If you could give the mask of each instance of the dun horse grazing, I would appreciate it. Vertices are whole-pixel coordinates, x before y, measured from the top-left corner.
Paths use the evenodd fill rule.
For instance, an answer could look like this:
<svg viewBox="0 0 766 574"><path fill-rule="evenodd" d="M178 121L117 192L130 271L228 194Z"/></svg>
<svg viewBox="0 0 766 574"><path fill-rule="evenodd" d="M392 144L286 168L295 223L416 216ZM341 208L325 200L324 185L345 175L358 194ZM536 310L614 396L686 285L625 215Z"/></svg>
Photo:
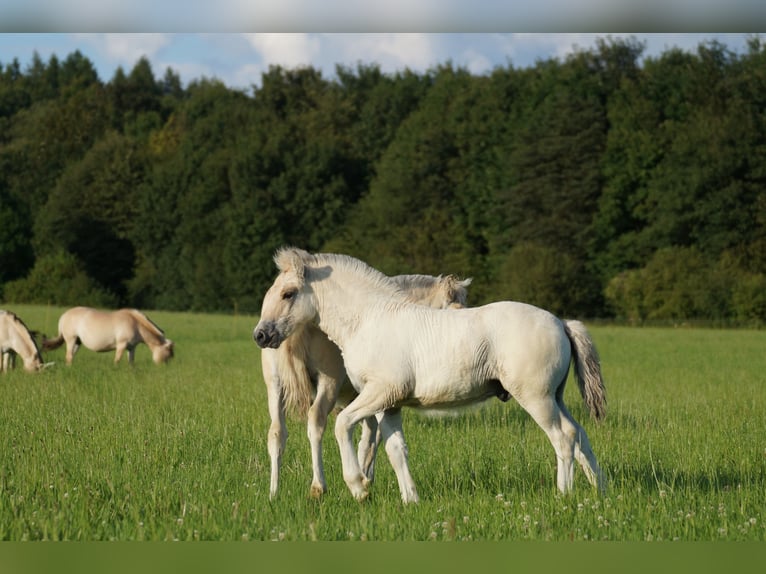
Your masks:
<svg viewBox="0 0 766 574"><path fill-rule="evenodd" d="M33 372L43 369L46 365L43 363L40 351L33 335L21 319L12 312L0 310L0 364L0 372L9 370L14 367L15 355L21 356L26 371Z"/></svg>
<svg viewBox="0 0 766 574"><path fill-rule="evenodd" d="M149 346L155 363L159 364L167 361L174 356L174 342L164 336L164 332L144 314L134 309L122 309L115 311L102 311L86 307L75 307L64 312L59 320L57 338L43 341L43 348L47 350L56 349L66 342L66 364L71 365L74 357L81 344L93 351L101 352L115 350L114 364L119 362L123 354L127 350L129 363L133 365L136 346L142 342Z"/></svg>
<svg viewBox="0 0 766 574"><path fill-rule="evenodd" d="M287 438L285 419L285 406L308 419L307 429L311 450L313 474L310 490L312 497L319 497L327 490L323 467L321 446L329 412L335 404L346 405L357 394L348 382L340 349L321 331L314 325L306 324L298 327L278 349L263 349L261 355L263 375L267 386L269 412L271 419L267 442L271 461L270 497L274 498L277 494L280 465ZM391 278L404 291L403 296L411 301L437 308L465 306L466 302L466 290L472 279L460 280L454 276L402 275ZM359 460L368 479L372 479L374 461L378 442L377 421L374 416L363 421L363 431L359 446Z"/></svg>
<svg viewBox="0 0 766 574"><path fill-rule="evenodd" d="M362 500L368 496L368 481L358 462L352 440L353 427L363 419L382 412L379 421L387 453L397 477L403 502L418 502L418 494L408 466L408 456L402 428L401 407L444 409L468 405L494 397L506 400L513 396L546 433L557 455L557 488L566 493L573 488L574 460L578 460L591 484L602 490L606 485L584 429L573 419L562 399L571 361L581 393L593 417L600 420L605 414L606 397L597 352L582 322L561 320L547 311L524 303L505 301L474 308L436 310L408 302L392 280L357 259L342 255L309 253L294 249L281 249L274 257L280 273L264 297L261 318L252 335L261 348L278 348L300 325L315 324L341 349L348 377L358 395L336 418L335 433L340 449L344 479L355 498Z"/></svg>

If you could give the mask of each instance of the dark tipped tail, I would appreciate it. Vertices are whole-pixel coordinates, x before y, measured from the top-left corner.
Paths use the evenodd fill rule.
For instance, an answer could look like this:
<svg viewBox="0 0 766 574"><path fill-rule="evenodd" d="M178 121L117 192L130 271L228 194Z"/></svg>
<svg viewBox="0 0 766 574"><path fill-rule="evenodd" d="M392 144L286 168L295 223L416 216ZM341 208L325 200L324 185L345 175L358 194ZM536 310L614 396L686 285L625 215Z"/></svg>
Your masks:
<svg viewBox="0 0 766 574"><path fill-rule="evenodd" d="M573 353L572 353L575 375L582 397L592 416L597 420L602 420L606 414L606 391L601 371L599 356L594 344L583 323L572 320L567 320L563 322L565 331L572 345Z"/></svg>
<svg viewBox="0 0 766 574"><path fill-rule="evenodd" d="M42 350L47 351L56 349L64 343L64 339L63 335L59 334L56 338L52 339L47 339L43 334L42 343Z"/></svg>

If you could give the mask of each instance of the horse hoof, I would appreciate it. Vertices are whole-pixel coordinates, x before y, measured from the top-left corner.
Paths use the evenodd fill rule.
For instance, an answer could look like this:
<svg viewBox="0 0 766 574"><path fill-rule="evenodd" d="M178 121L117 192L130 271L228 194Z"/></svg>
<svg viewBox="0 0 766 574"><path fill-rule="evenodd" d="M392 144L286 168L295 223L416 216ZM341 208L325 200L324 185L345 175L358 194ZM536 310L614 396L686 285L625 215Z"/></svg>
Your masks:
<svg viewBox="0 0 766 574"><path fill-rule="evenodd" d="M320 499L326 491L326 489L320 486L314 485L312 485L310 489L310 494L311 498L318 499Z"/></svg>
<svg viewBox="0 0 766 574"><path fill-rule="evenodd" d="M365 490L364 492L354 494L355 499L360 503L366 501L369 497L369 492Z"/></svg>

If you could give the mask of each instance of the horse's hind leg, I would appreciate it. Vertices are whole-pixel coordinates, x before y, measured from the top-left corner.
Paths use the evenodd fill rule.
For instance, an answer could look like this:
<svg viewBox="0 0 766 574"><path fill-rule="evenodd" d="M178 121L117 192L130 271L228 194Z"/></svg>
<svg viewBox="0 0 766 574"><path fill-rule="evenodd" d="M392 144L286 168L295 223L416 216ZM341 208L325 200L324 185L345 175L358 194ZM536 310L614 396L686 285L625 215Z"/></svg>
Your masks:
<svg viewBox="0 0 766 574"><path fill-rule="evenodd" d="M71 365L73 361L74 357L78 350L80 346L80 341L78 337L73 338L65 339L66 347L66 364Z"/></svg>
<svg viewBox="0 0 766 574"><path fill-rule="evenodd" d="M575 457L592 486L596 487L602 494L606 488L606 480L593 452L587 435L584 429L572 416L568 411L563 403L559 402L559 406L562 412L576 429L575 450Z"/></svg>
<svg viewBox="0 0 766 574"><path fill-rule="evenodd" d="M530 399L517 397L517 401L532 417L547 435L555 451L557 459L557 487L563 493L568 493L572 490L573 484L575 446L577 430L570 420L565 416L552 395Z"/></svg>
<svg viewBox="0 0 766 574"><path fill-rule="evenodd" d="M403 433L401 411L400 409L390 409L385 411L380 419L380 425L382 437L385 442L385 449L396 474L402 499L406 503L417 503L419 499L414 481L409 471L408 452Z"/></svg>
<svg viewBox="0 0 766 574"><path fill-rule="evenodd" d="M362 432L358 447L358 460L364 474L371 483L374 478L374 465L378 447L381 439L381 435L378 422L380 414L373 417L368 417L362 420Z"/></svg>

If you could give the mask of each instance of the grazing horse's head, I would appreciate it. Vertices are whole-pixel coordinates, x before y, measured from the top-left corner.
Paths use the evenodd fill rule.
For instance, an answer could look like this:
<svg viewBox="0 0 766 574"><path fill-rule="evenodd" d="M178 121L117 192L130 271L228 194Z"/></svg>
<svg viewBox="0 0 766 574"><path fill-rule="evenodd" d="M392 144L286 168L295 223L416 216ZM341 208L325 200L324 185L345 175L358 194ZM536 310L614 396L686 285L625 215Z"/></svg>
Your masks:
<svg viewBox="0 0 766 574"><path fill-rule="evenodd" d="M169 360L174 357L174 343L171 339L166 339L159 345L157 345L152 348L152 356L154 363L159 364L165 363Z"/></svg>
<svg viewBox="0 0 766 574"><path fill-rule="evenodd" d="M4 316L10 318L12 327L16 333L16 344L12 347L11 351L22 357L25 371L30 372L37 372L46 368L50 365L44 363L42 357L37 341L38 332L30 330L24 322L14 313L5 311Z"/></svg>
<svg viewBox="0 0 766 574"><path fill-rule="evenodd" d="M303 250L291 248L283 248L276 253L274 260L280 272L275 281L264 296L260 320L253 332L253 338L260 348L276 348L293 333L296 327L312 320L316 315L315 307L311 303L305 279L305 265L314 257Z"/></svg>

